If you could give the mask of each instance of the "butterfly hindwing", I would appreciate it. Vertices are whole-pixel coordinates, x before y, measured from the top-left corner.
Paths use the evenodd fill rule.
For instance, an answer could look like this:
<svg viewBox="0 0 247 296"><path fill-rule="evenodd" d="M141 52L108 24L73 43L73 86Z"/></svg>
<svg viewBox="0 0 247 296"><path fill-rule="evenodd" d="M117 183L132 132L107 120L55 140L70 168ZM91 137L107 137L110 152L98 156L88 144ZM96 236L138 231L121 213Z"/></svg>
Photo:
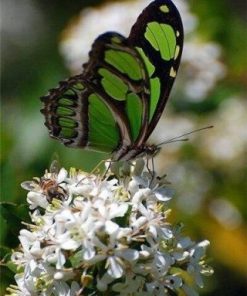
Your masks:
<svg viewBox="0 0 247 296"><path fill-rule="evenodd" d="M41 99L44 104L44 108L40 111L45 115L45 124L49 130L50 136L63 142L64 145L83 147L85 147L88 130L88 120L87 116L88 102L88 98L90 94L85 88L81 81L79 76L75 76L65 81L60 82L58 87L49 91L48 95L42 97ZM79 100L80 96L84 98L83 101Z"/></svg>

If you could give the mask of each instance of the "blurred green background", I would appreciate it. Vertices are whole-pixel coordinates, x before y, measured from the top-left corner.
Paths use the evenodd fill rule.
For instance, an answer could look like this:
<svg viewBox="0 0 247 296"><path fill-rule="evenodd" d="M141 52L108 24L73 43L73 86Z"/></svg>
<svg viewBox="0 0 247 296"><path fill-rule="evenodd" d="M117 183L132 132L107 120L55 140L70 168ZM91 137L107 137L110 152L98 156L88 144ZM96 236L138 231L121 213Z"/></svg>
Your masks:
<svg viewBox="0 0 247 296"><path fill-rule="evenodd" d="M247 212L247 106L246 88L247 82L246 62L247 42L246 34L247 18L247 4L245 0L177 1L183 11L182 17L187 25L184 60L163 119L157 129L156 134L162 129L162 135L154 136L153 141L160 142L168 135L176 136L191 129L213 124L215 129L194 135L189 142L169 145L163 148L157 161L157 169L163 174L168 172L168 178L176 192L172 205L174 221L182 221L185 225L185 232L195 240L210 239L211 245L209 252L210 264L215 269L215 276L205 280L205 288L201 291L201 295L247 295L247 238L246 234ZM21 203L25 202L26 192L19 187L21 182L42 175L56 153L59 157L61 165L67 168L73 166L89 171L103 158L102 154L69 149L49 138L42 116L39 111L41 107L39 97L46 94L48 89L56 86L59 80L63 80L77 70L81 58L73 59L79 49L83 49L83 42L88 42L89 34L94 40L94 29L102 33L100 23L108 22L108 14L116 15L117 10L111 10L111 5L119 2L80 0L67 1L55 0L1 0L2 16L1 49L2 86L1 91L2 104L1 113L2 128L1 133L2 152L1 157L1 200ZM7 245L14 249L18 243L14 234L10 234L5 220L1 218L1 245ZM13 274L3 266L1 277L1 296L7 284L14 283ZM81 9L92 5L99 13L98 22L88 21L92 13L87 11L80 15ZM70 42L76 28L82 26L83 31L81 39L75 40L73 47ZM136 1L130 1L124 9L125 15L131 14L136 7ZM109 11L104 15L106 7ZM81 18L86 21L80 23ZM122 11L117 17L121 17Z"/></svg>

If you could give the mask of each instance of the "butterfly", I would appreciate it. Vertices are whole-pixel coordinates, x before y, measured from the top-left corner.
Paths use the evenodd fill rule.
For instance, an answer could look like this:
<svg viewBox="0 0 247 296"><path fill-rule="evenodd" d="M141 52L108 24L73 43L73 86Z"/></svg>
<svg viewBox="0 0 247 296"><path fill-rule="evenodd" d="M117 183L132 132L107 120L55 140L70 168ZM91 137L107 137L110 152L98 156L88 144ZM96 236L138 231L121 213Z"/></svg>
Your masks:
<svg viewBox="0 0 247 296"><path fill-rule="evenodd" d="M83 65L82 73L60 82L58 87L50 90L48 95L41 97L44 106L41 112L45 117L45 124L49 131L51 137L59 140L65 145L69 147L81 148L110 153L112 161L130 160L146 154L154 154L158 146L147 144L147 140L157 124L166 104L179 67L183 45L183 26L179 12L171 0L156 0L149 4L142 12L133 26L127 38L115 32L108 32L101 35L95 40L89 53L89 61Z"/></svg>

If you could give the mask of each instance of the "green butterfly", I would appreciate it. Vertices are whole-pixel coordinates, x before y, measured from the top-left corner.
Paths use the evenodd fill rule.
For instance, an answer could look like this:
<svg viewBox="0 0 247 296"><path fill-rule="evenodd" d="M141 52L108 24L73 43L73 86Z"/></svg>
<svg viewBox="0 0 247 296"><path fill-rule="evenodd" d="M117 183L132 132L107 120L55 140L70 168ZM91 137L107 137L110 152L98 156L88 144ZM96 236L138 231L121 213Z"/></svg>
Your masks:
<svg viewBox="0 0 247 296"><path fill-rule="evenodd" d="M99 36L95 41L89 54L89 61L83 65L83 73L60 82L58 87L50 90L48 95L41 98L45 106L41 111L45 117L45 124L49 130L50 136L61 141L65 146L82 148L111 153L113 160L129 160L145 154L152 154L157 150L156 146L147 144L147 140L155 127L163 111L178 70L183 46L183 27L179 13L171 0L156 0L143 10L131 30L130 35L126 38L115 32L108 32Z"/></svg>

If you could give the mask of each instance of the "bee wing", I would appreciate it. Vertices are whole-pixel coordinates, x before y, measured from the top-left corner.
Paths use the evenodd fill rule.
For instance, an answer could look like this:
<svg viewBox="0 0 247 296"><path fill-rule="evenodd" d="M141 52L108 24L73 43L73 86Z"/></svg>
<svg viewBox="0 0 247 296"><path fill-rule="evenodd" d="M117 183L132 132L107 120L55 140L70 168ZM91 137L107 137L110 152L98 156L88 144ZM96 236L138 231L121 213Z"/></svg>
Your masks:
<svg viewBox="0 0 247 296"><path fill-rule="evenodd" d="M37 185L33 182L35 181L25 181L21 183L21 187L26 190L31 191L35 189L35 185Z"/></svg>
<svg viewBox="0 0 247 296"><path fill-rule="evenodd" d="M56 159L52 161L50 167L49 172L50 170L50 173L57 175L59 172L61 167L59 161Z"/></svg>

